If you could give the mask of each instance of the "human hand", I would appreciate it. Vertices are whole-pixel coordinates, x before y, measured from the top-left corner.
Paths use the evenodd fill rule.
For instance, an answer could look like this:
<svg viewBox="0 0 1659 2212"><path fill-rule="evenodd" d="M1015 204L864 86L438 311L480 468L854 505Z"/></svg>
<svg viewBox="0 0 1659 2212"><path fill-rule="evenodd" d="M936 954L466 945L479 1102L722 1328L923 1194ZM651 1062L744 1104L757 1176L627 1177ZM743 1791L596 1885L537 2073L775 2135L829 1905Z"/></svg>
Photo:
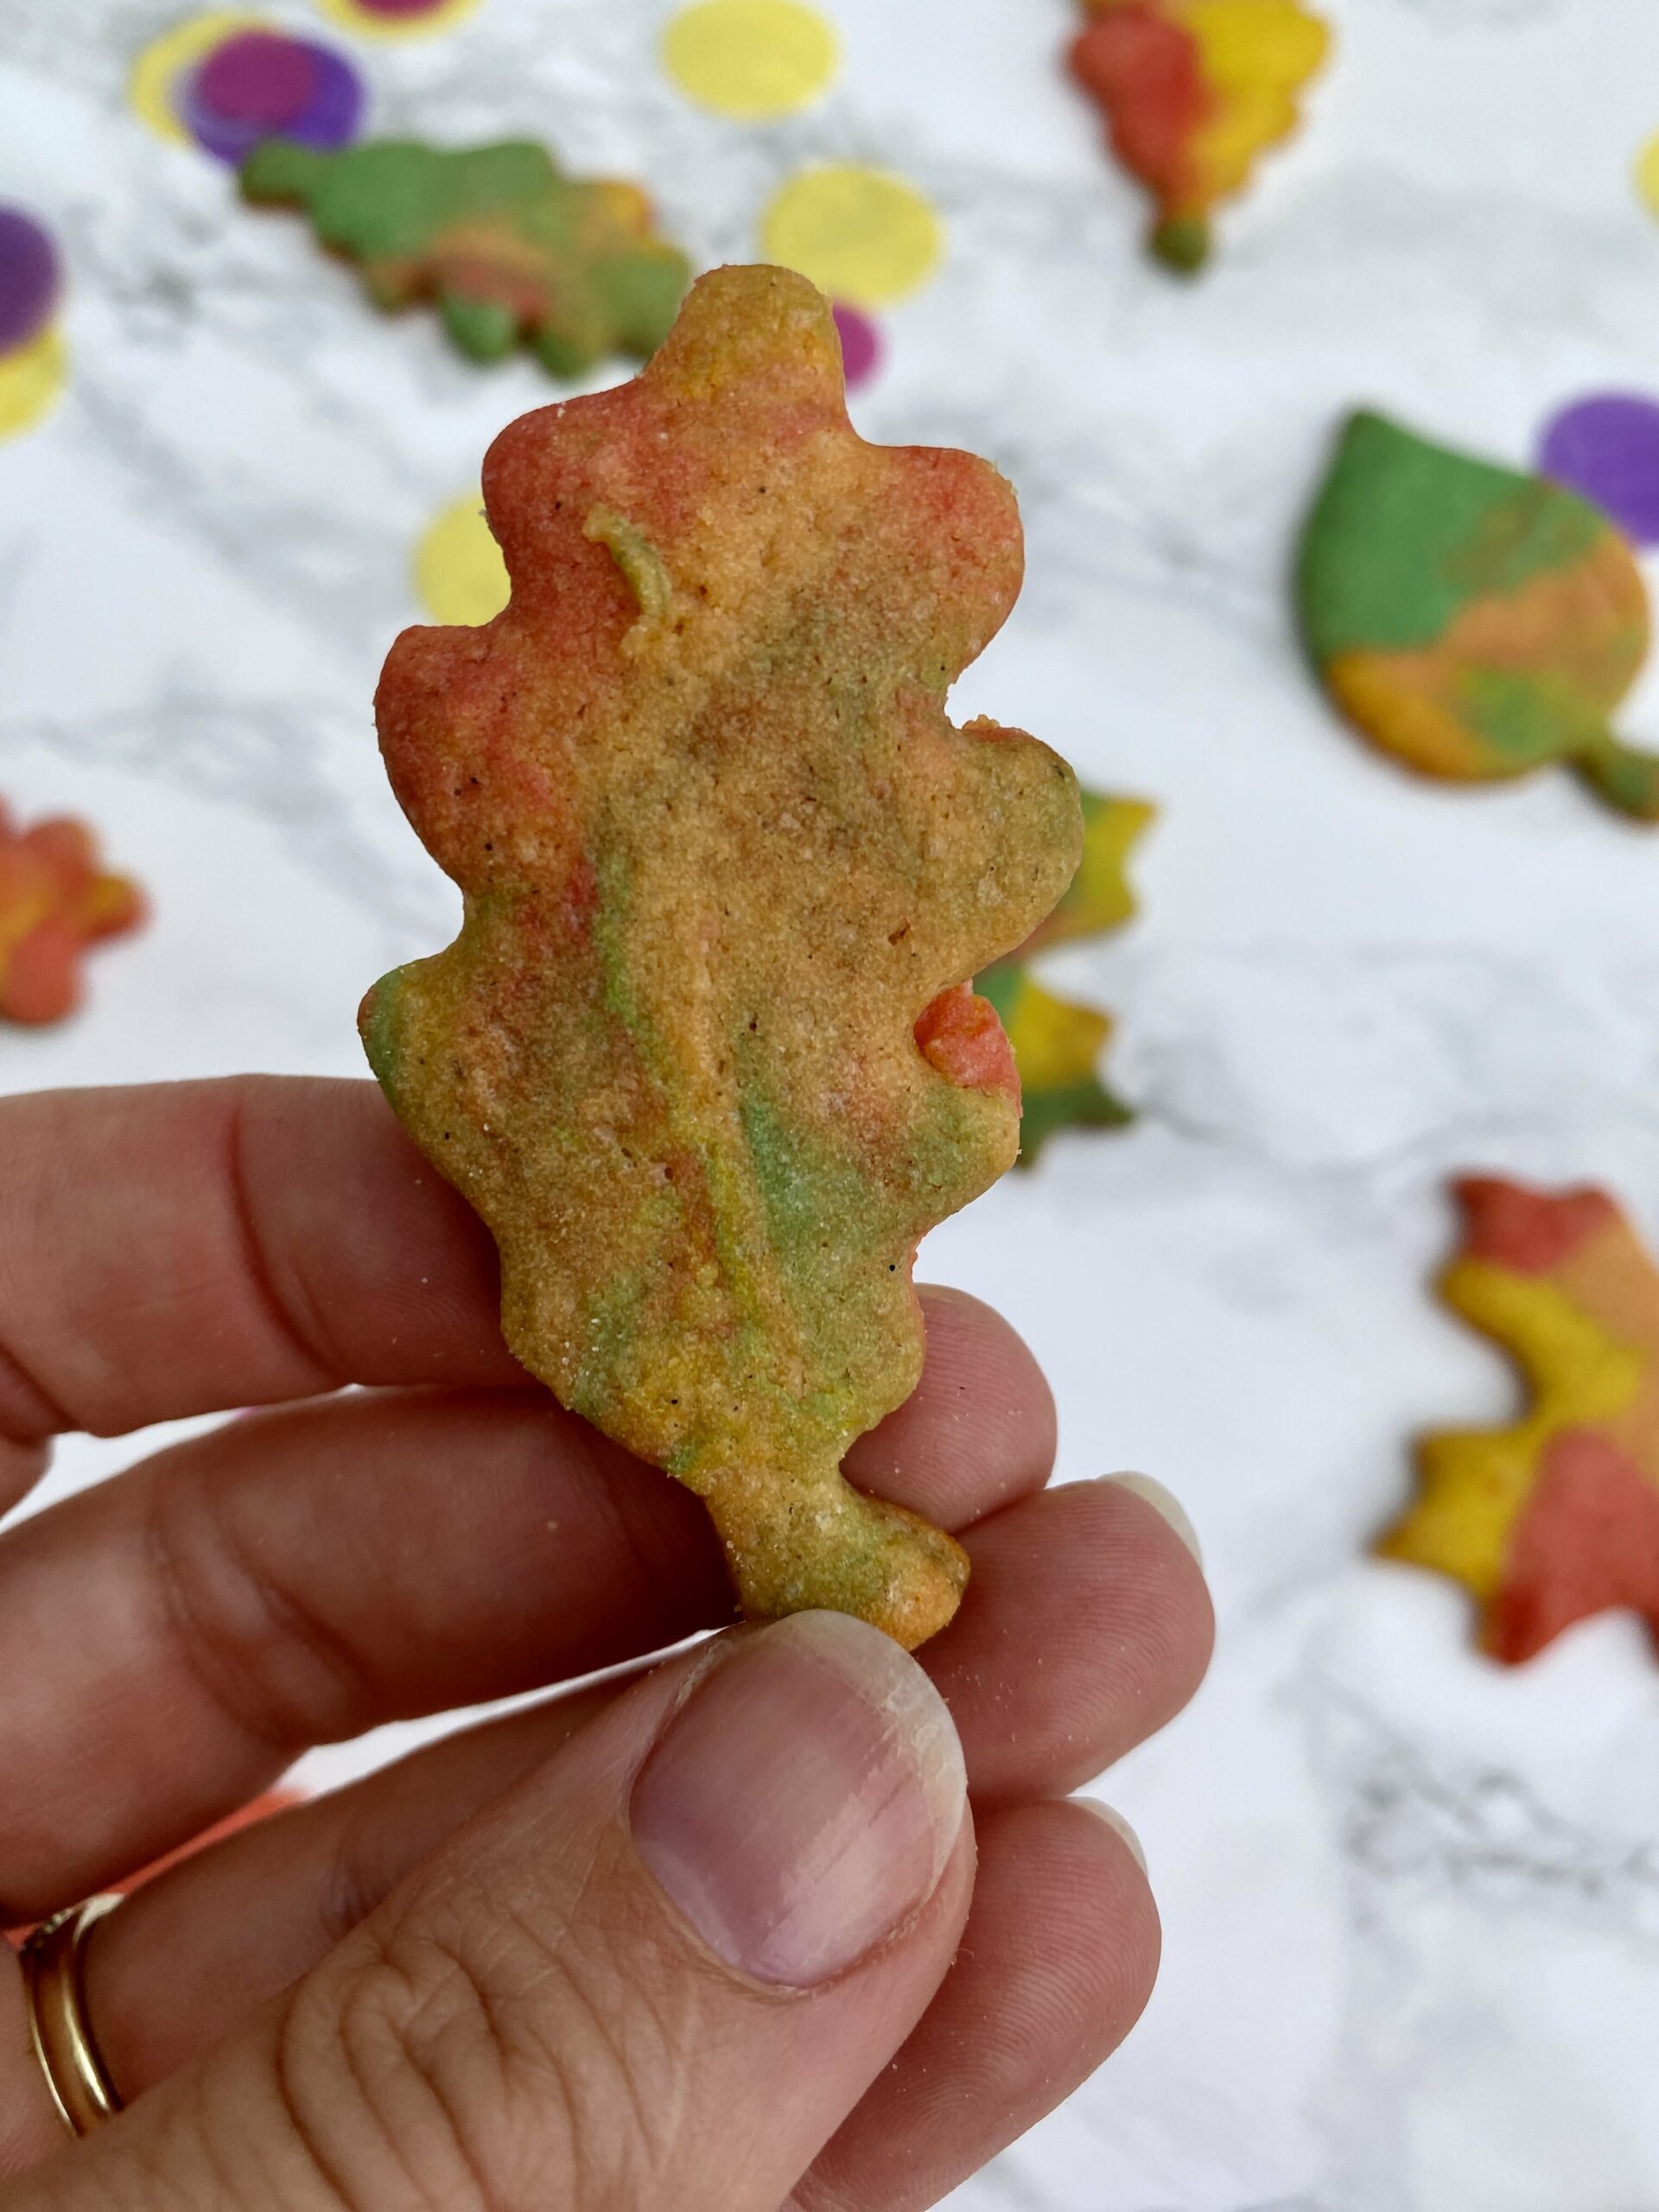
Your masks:
<svg viewBox="0 0 1659 2212"><path fill-rule="evenodd" d="M1121 1835L1063 1796L1164 1723L1192 1694L1209 1654L1211 1613L1195 1558L1146 1495L1109 1481L1045 1491L1055 1445L1052 1401L1028 1351L987 1307L927 1291L928 1365L915 1396L849 1457L853 1478L956 1531L974 1560L960 1616L913 1661L866 1625L822 1613L728 1634L639 1677L518 1711L215 1845L153 1880L95 1929L86 1948L86 2014L128 2112L80 2145L69 2142L29 2045L22 1975L0 1942L0 2206L3 2212L918 2212L969 2174L1098 2064L1138 2016L1156 1969L1158 1923L1141 1871ZM730 1621L730 1588L702 1507L554 1406L504 1351L488 1237L407 1142L371 1085L258 1080L15 1099L0 1105L0 1513L39 1478L50 1435L264 1404L0 1535L0 1927L40 1919L177 1846L265 1787L303 1751L391 1721L552 1685Z"/></svg>

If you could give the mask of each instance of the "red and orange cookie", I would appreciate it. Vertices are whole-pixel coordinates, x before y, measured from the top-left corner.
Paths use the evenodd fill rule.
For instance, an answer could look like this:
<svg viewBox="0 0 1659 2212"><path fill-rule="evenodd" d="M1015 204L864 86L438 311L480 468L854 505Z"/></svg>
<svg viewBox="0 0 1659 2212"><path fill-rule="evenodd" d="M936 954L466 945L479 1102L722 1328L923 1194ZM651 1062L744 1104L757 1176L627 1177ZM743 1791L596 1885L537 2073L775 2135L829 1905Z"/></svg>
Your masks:
<svg viewBox="0 0 1659 2212"><path fill-rule="evenodd" d="M90 944L135 928L144 917L143 898L133 882L101 868L94 836L81 823L54 817L22 832L0 801L0 1018L27 1026L54 1022L75 1010L82 995L81 957Z"/></svg>
<svg viewBox="0 0 1659 2212"><path fill-rule="evenodd" d="M1083 0L1089 21L1069 50L1071 74L1103 110L1113 150L1123 166L1147 187L1156 205L1150 248L1166 265L1185 272L1199 268L1210 255L1214 209L1246 188L1259 156L1291 135L1299 122L1299 95L1327 60L1331 40L1327 26L1297 0Z"/></svg>
<svg viewBox="0 0 1659 2212"><path fill-rule="evenodd" d="M1521 1421L1502 1430L1434 1433L1421 1446L1422 1495L1381 1547L1383 1555L1439 1569L1465 1583L1483 1603L1482 1643L1499 1660L1529 1660L1573 1623L1610 1609L1630 1608L1659 1637L1659 1272L1612 1199L1595 1188L1548 1193L1484 1177L1455 1186L1465 1219L1464 1245L1439 1286L1449 1306L1509 1351L1531 1382L1533 1403Z"/></svg>

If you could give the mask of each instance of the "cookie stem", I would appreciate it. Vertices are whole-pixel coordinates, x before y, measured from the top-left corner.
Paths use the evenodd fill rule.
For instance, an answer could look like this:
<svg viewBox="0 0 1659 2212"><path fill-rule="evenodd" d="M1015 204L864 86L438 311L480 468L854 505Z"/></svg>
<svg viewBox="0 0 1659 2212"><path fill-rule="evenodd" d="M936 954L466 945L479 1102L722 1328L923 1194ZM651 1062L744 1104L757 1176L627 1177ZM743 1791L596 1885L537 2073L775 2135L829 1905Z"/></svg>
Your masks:
<svg viewBox="0 0 1659 2212"><path fill-rule="evenodd" d="M1659 755L1627 745L1610 731L1603 734L1578 755L1574 764L1581 776L1599 796L1634 820L1659 823Z"/></svg>
<svg viewBox="0 0 1659 2212"><path fill-rule="evenodd" d="M1195 214L1165 217L1156 224L1149 238L1150 250L1154 257L1176 274L1196 275L1209 259L1211 244L1211 229L1207 219Z"/></svg>
<svg viewBox="0 0 1659 2212"><path fill-rule="evenodd" d="M858 1492L836 1472L823 1481L781 1482L775 1473L733 1472L716 1478L703 1493L728 1556L744 1612L751 1619L775 1618L795 1611L820 1609L845 1611L871 1622L908 1649L914 1649L944 1627L954 1615L969 1576L968 1557L952 1539L903 1508Z"/></svg>

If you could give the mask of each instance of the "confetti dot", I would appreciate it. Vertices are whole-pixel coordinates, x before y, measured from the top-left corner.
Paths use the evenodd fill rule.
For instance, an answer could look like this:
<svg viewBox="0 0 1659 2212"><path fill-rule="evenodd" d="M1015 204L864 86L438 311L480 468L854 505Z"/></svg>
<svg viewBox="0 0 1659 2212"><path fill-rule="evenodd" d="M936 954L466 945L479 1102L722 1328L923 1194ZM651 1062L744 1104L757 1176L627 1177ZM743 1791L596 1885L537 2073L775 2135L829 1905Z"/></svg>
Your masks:
<svg viewBox="0 0 1659 2212"><path fill-rule="evenodd" d="M1638 545L1659 545L1659 404L1638 395L1606 393L1583 398L1555 415L1546 427L1540 449L1540 472L1597 503Z"/></svg>
<svg viewBox="0 0 1659 2212"><path fill-rule="evenodd" d="M38 221L18 207L0 205L0 357L15 351L35 340L49 323L55 308L60 283L58 255L51 236Z"/></svg>
<svg viewBox="0 0 1659 2212"><path fill-rule="evenodd" d="M193 137L182 115L180 97L182 88L200 63L217 47L240 32L264 28L257 18L241 12L216 10L179 24L143 49L133 64L128 87L129 104L134 113L158 135L182 143L190 143Z"/></svg>
<svg viewBox="0 0 1659 2212"><path fill-rule="evenodd" d="M302 112L315 88L317 48L274 32L251 30L238 34L214 48L203 60L192 81L191 96L218 118L274 132Z"/></svg>
<svg viewBox="0 0 1659 2212"><path fill-rule="evenodd" d="M831 309L842 345L844 379L848 390L856 389L869 379L880 365L882 349L879 331L871 319L858 308L842 302L836 302Z"/></svg>
<svg viewBox="0 0 1659 2212"><path fill-rule="evenodd" d="M1635 181L1638 193L1651 213L1659 218L1659 133L1645 144L1638 156L1635 171Z"/></svg>
<svg viewBox="0 0 1659 2212"><path fill-rule="evenodd" d="M242 32L216 48L203 60L185 87L181 107L194 136L201 147L228 163L238 166L263 138L276 132L322 152L336 150L357 137L365 105L364 85L352 64L324 46L264 31Z"/></svg>
<svg viewBox="0 0 1659 2212"><path fill-rule="evenodd" d="M686 96L715 112L740 121L763 120L794 112L817 99L830 83L839 61L838 42L833 28L813 10L793 0L703 0L671 18L663 36L662 58L668 73Z"/></svg>
<svg viewBox="0 0 1659 2212"><path fill-rule="evenodd" d="M481 0L317 0L322 14L361 36L383 39L411 38L429 35L454 28L474 12Z"/></svg>
<svg viewBox="0 0 1659 2212"><path fill-rule="evenodd" d="M444 508L421 538L415 556L415 576L419 596L435 621L476 627L493 620L508 603L511 590L504 559L482 512L481 494L475 492Z"/></svg>
<svg viewBox="0 0 1659 2212"><path fill-rule="evenodd" d="M316 46L317 75L312 97L304 111L284 127L284 134L318 151L334 151L354 141L361 130L366 98L363 79L347 59L325 48Z"/></svg>
<svg viewBox="0 0 1659 2212"><path fill-rule="evenodd" d="M943 250L942 227L930 202L912 186L896 176L857 165L826 165L801 172L777 192L762 219L762 243L766 259L801 272L833 297L865 310L890 303L914 290L931 273Z"/></svg>
<svg viewBox="0 0 1659 2212"><path fill-rule="evenodd" d="M68 354L60 334L54 326L47 329L30 343L0 358L0 437L9 437L31 428L50 410L66 385Z"/></svg>

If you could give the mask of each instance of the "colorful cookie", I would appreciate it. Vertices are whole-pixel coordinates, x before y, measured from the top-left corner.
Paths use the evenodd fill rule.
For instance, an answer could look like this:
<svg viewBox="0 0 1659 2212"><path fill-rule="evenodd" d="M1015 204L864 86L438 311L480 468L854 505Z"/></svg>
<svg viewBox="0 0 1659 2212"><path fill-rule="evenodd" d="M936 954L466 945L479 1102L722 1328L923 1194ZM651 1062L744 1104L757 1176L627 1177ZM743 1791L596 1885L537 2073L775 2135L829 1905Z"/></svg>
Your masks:
<svg viewBox="0 0 1659 2212"><path fill-rule="evenodd" d="M1328 26L1294 0L1084 0L1090 21L1071 44L1069 64L1075 79L1103 109L1116 157L1154 194L1157 210L1150 250L1168 266L1186 273L1202 267L1211 251L1212 211L1246 188L1258 156L1288 137L1299 124L1299 93L1325 62L1332 41Z"/></svg>
<svg viewBox="0 0 1659 2212"><path fill-rule="evenodd" d="M0 801L0 1018L29 1026L54 1023L73 1011L82 998L81 957L89 944L134 929L144 917L143 899L134 883L99 868L96 841L85 825L67 818L48 819L24 833L17 829L3 803Z"/></svg>
<svg viewBox="0 0 1659 2212"><path fill-rule="evenodd" d="M696 284L663 350L631 385L530 414L503 432L485 461L484 499L513 583L511 605L485 629L407 631L391 650L377 700L382 748L397 795L429 849L463 889L466 920L455 944L380 982L361 1020L369 1059L410 1134L490 1224L502 1253L507 1341L567 1406L706 1497L750 1615L825 1605L860 1614L913 1646L950 1619L967 1574L959 1548L912 1515L853 1491L837 1471L849 1442L905 1400L918 1378L924 1338L910 1274L918 1238L1010 1166L1018 1147L1018 1084L1005 1038L963 980L1028 937L1075 870L1081 842L1076 779L1046 746L984 721L957 730L944 715L945 689L998 630L1018 594L1023 556L1013 492L989 465L960 452L869 446L849 429L830 303L798 276L763 267L722 269Z"/></svg>
<svg viewBox="0 0 1659 2212"><path fill-rule="evenodd" d="M1659 760L1616 739L1608 721L1642 670L1650 637L1648 592L1630 547L1602 512L1572 491L1433 445L1373 413L1351 421L1307 527L1300 563L1300 609L1307 649L1336 705L1362 733L1414 770L1462 783L1512 779L1551 761L1568 763L1603 799L1637 820L1659 820Z"/></svg>
<svg viewBox="0 0 1659 2212"><path fill-rule="evenodd" d="M1454 1186L1465 1217L1465 1244L1439 1286L1452 1308L1510 1351L1532 1384L1535 1403L1525 1419L1509 1429L1430 1435L1421 1447L1421 1497L1380 1547L1382 1555L1437 1569L1465 1583L1483 1603L1482 1644L1506 1663L1528 1660L1575 1622L1618 1607L1635 1611L1659 1637L1659 1273L1611 1198L1594 1188L1547 1194L1497 1179L1469 1179Z"/></svg>
<svg viewBox="0 0 1659 2212"><path fill-rule="evenodd" d="M1155 816L1147 803L1084 791L1081 794L1084 828L1082 863L1058 906L1017 951L977 976L975 987L996 1011L1014 1051L1023 1096L1020 1165L1032 1165L1049 1137L1063 1128L1116 1128L1132 1119L1130 1112L1099 1080L1097 1063L1114 1027L1108 1016L1055 996L1036 982L1028 969L1031 957L1059 944L1099 935L1123 925L1136 908L1126 871L1129 854Z"/></svg>
<svg viewBox="0 0 1659 2212"><path fill-rule="evenodd" d="M251 202L303 207L325 245L357 261L372 298L385 309L431 297L453 340L475 360L499 359L523 338L553 374L574 378L615 352L646 359L669 330L690 275L685 257L653 233L649 200L634 184L564 178L544 147L518 142L442 152L410 141L378 141L331 156L276 137L262 143L241 167L242 191Z"/></svg>

